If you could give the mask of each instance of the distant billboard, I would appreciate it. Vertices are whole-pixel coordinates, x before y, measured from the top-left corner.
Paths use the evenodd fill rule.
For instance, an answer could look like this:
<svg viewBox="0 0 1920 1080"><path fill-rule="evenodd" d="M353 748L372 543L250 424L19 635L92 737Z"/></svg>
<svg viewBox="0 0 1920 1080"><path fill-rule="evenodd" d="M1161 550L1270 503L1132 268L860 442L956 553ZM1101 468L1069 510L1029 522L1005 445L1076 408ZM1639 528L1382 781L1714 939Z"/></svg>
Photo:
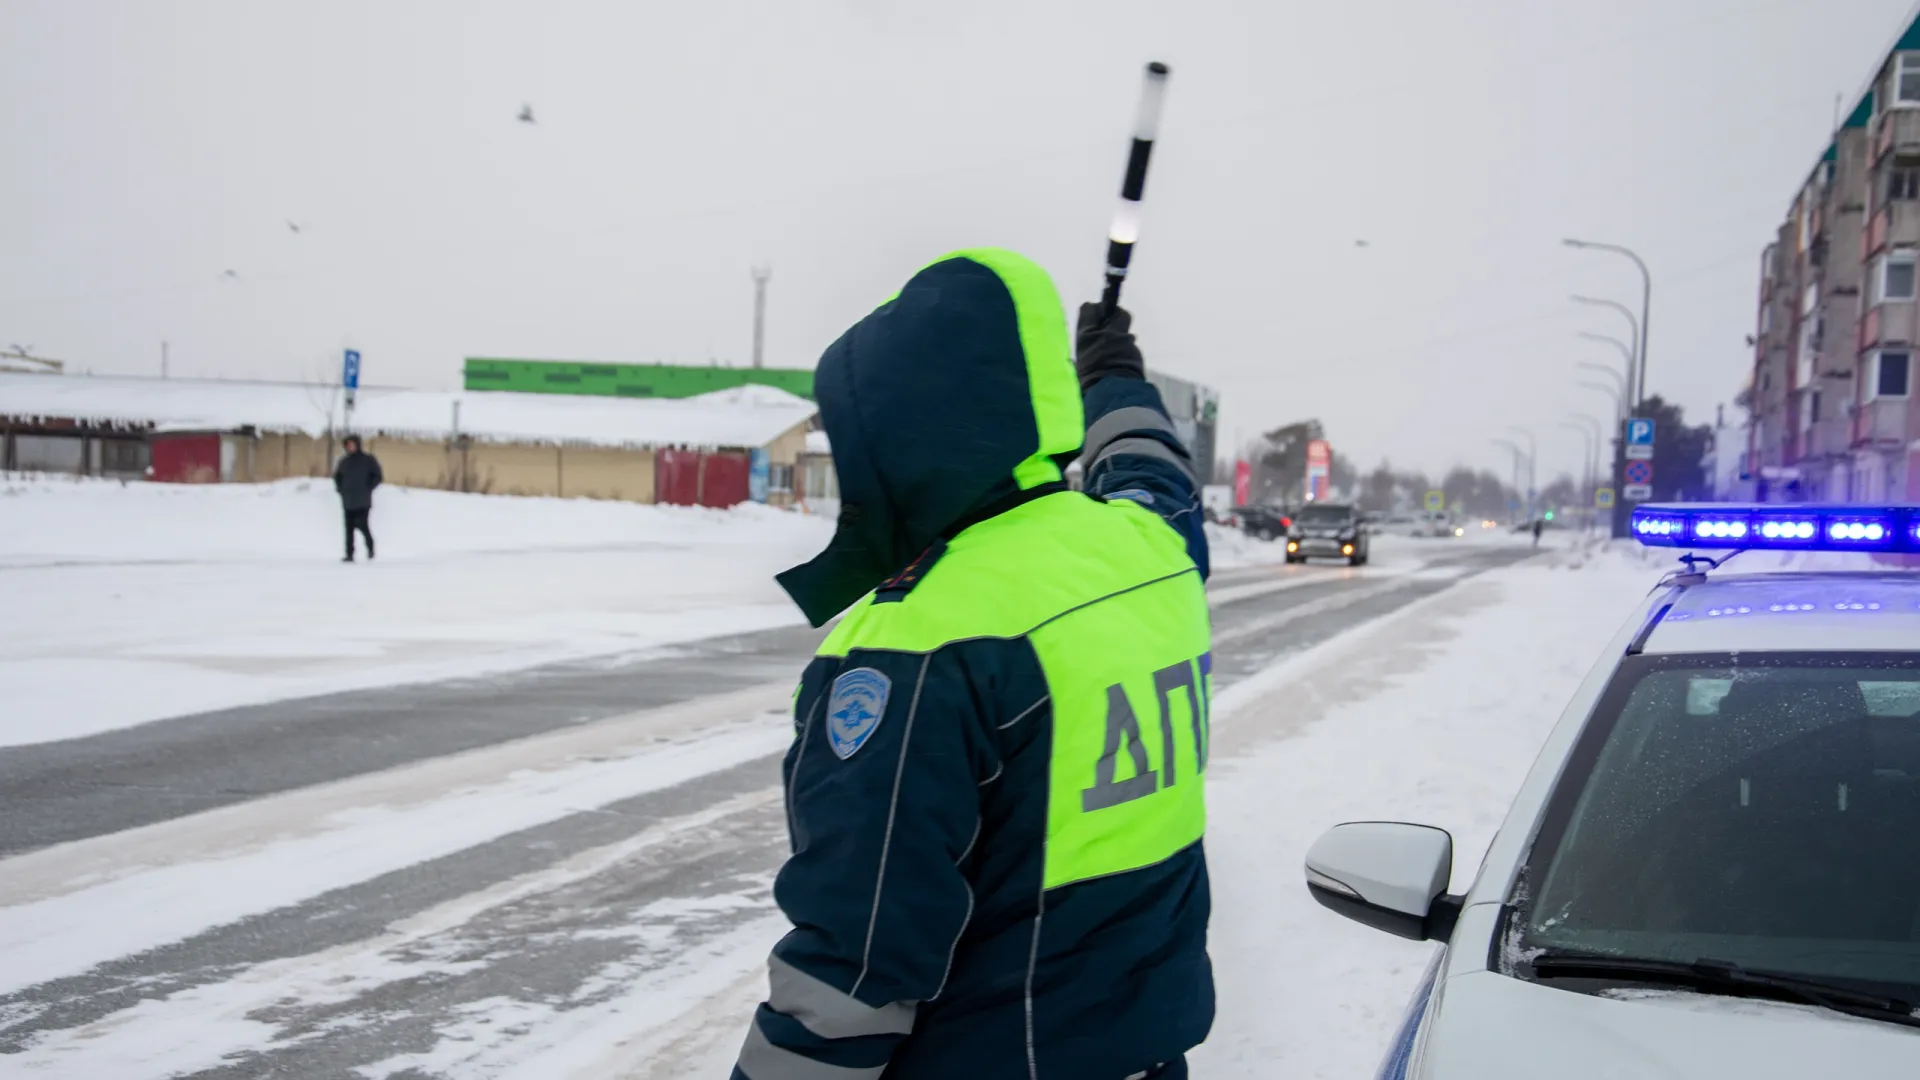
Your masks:
<svg viewBox="0 0 1920 1080"><path fill-rule="evenodd" d="M1306 498L1310 501L1318 501L1327 498L1330 485L1331 449L1329 442L1323 439L1316 439L1308 442L1306 456L1305 487Z"/></svg>
<svg viewBox="0 0 1920 1080"><path fill-rule="evenodd" d="M1177 433L1189 450L1196 468L1203 478L1211 474L1217 446L1218 393L1212 389L1179 377L1160 372L1150 371L1147 378L1159 391Z"/></svg>

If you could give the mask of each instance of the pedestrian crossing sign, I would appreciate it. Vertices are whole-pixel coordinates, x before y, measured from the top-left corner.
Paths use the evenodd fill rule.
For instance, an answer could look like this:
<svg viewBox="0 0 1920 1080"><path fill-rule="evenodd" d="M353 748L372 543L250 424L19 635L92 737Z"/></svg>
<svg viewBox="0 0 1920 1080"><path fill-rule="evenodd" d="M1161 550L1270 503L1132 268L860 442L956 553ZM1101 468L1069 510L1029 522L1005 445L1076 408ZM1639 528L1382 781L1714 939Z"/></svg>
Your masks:
<svg viewBox="0 0 1920 1080"><path fill-rule="evenodd" d="M1615 500L1615 490L1611 487L1598 487L1595 492L1594 504L1597 509L1605 510L1613 508Z"/></svg>
<svg viewBox="0 0 1920 1080"><path fill-rule="evenodd" d="M1425 508L1428 512L1435 513L1442 512L1445 508L1445 495L1443 491L1437 490L1429 490L1425 496Z"/></svg>

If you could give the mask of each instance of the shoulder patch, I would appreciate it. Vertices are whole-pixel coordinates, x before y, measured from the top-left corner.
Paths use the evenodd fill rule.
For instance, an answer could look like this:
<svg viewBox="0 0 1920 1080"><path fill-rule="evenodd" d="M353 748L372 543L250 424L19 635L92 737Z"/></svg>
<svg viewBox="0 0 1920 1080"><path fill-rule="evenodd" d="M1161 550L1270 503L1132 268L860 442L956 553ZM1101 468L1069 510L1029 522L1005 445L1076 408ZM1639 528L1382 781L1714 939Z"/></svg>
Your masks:
<svg viewBox="0 0 1920 1080"><path fill-rule="evenodd" d="M875 590L874 603L900 602L918 583L947 550L946 540L937 538L933 543L897 574L881 583Z"/></svg>
<svg viewBox="0 0 1920 1080"><path fill-rule="evenodd" d="M846 760L859 750L877 728L884 716L891 685L889 677L873 668L862 667L845 672L835 679L827 709L827 731L832 748L839 758Z"/></svg>

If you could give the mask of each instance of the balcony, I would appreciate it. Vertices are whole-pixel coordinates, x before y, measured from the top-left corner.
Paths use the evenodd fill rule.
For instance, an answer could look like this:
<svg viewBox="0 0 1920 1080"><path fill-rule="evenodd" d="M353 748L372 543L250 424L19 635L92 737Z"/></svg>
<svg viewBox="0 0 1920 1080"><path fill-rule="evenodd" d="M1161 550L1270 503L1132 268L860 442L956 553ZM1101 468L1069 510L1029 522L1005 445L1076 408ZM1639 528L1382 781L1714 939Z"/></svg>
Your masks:
<svg viewBox="0 0 1920 1080"><path fill-rule="evenodd" d="M1908 440L1906 436L1908 404L1906 399L1879 399L1863 405L1854 417L1852 444L1855 448L1870 445L1905 446Z"/></svg>
<svg viewBox="0 0 1920 1080"><path fill-rule="evenodd" d="M1913 108L1895 108L1882 113L1878 123L1873 145L1873 160L1877 165L1890 154L1902 156L1920 155L1920 111Z"/></svg>
<svg viewBox="0 0 1920 1080"><path fill-rule="evenodd" d="M1813 424L1804 434L1802 458L1827 458L1847 455L1851 447L1851 426L1847 418L1843 416L1825 418Z"/></svg>

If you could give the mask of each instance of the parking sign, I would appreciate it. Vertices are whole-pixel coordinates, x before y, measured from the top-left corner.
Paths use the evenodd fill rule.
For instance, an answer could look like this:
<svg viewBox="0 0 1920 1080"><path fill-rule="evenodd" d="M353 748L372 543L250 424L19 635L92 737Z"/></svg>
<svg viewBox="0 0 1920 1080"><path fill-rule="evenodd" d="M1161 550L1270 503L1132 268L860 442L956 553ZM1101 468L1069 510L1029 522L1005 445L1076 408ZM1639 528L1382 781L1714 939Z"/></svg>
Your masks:
<svg viewBox="0 0 1920 1080"><path fill-rule="evenodd" d="M361 362L361 353L355 349L347 349L344 354L343 375L343 387L348 390L357 390L359 381Z"/></svg>
<svg viewBox="0 0 1920 1080"><path fill-rule="evenodd" d="M1626 443L1628 447L1639 446L1652 446L1654 442L1655 421L1649 418L1635 417L1627 420L1626 433Z"/></svg>

